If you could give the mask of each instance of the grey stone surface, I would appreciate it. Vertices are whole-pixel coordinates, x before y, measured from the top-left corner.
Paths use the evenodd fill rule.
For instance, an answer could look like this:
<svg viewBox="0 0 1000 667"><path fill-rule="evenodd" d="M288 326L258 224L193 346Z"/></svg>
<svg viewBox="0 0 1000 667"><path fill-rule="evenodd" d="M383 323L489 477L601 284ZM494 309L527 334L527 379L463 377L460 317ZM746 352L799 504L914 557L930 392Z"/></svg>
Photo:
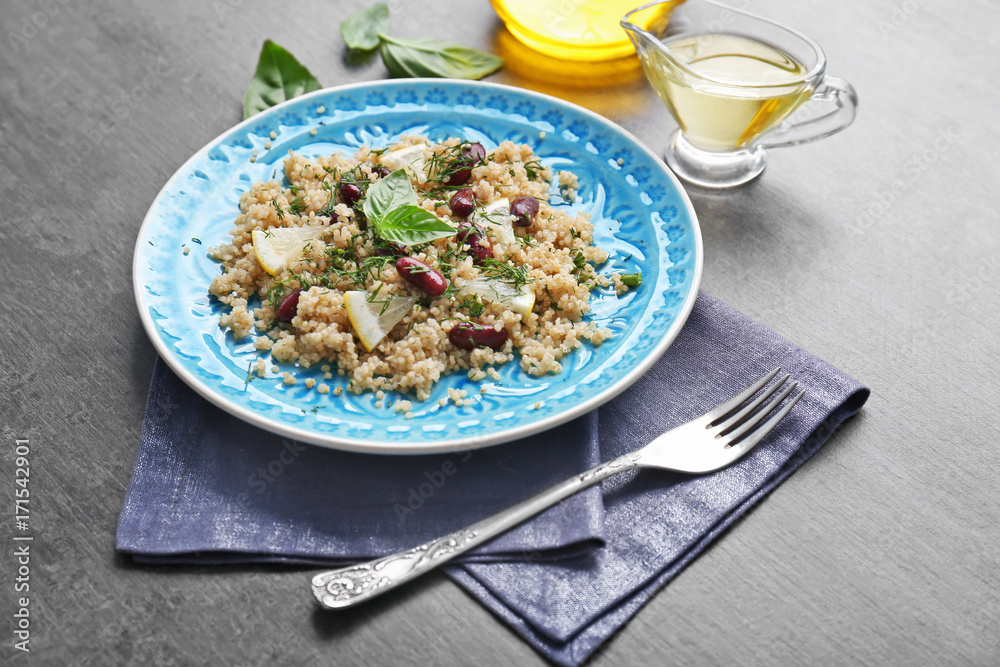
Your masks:
<svg viewBox="0 0 1000 667"><path fill-rule="evenodd" d="M992 3L751 1L752 9L799 27L826 47L832 73L851 80L862 96L861 116L849 131L813 145L773 152L762 179L725 195L691 193L706 237L705 288L872 386L874 393L862 415L650 602L591 662L595 665L691 664L830 665L997 664L1000 660L1000 533L997 390L1000 242L995 187L998 180L996 112L1000 10ZM267 3L250 0L168 3L46 1L4 2L0 49L0 282L1 498L10 513L1 522L0 660L5 664L291 665L544 664L532 649L447 579L436 574L349 614L318 614L305 586L308 570L277 567L138 567L114 553L114 531L134 460L154 352L135 313L131 283L132 245L146 209L164 182L195 150L241 119L240 100L265 37L289 47L328 86L385 77L378 58L354 66L344 61L337 25L355 6L346 2ZM605 113L659 152L671 125L663 108L643 81L573 87L530 81L511 67L491 79L552 92ZM14 651L13 452L17 437L31 440L31 655ZM485 48L496 46L499 24L487 3L393 3L396 34L446 36Z"/></svg>

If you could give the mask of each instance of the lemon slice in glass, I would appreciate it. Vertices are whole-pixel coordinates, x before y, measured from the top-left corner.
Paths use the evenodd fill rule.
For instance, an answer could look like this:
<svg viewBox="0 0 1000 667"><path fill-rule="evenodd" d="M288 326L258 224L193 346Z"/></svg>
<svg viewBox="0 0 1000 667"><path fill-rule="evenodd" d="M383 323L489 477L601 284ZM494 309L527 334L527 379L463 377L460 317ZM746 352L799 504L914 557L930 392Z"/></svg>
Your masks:
<svg viewBox="0 0 1000 667"><path fill-rule="evenodd" d="M347 291L344 295L344 304L347 315L356 333L367 351L371 352L403 317L407 315L417 301L416 296L383 298L369 301L369 293L365 291Z"/></svg>
<svg viewBox="0 0 1000 667"><path fill-rule="evenodd" d="M459 289L459 293L469 295L477 295L486 300L501 304L507 309L526 317L531 313L535 300L534 290L527 283L516 288L513 284L498 279L482 278L477 278L470 281Z"/></svg>
<svg viewBox="0 0 1000 667"><path fill-rule="evenodd" d="M275 276L285 269L289 263L299 259L302 255L304 250L309 243L321 239L330 229L326 227L316 226L307 226L303 227L273 228L267 231L256 229L251 234L252 241L255 253L260 264L270 275Z"/></svg>

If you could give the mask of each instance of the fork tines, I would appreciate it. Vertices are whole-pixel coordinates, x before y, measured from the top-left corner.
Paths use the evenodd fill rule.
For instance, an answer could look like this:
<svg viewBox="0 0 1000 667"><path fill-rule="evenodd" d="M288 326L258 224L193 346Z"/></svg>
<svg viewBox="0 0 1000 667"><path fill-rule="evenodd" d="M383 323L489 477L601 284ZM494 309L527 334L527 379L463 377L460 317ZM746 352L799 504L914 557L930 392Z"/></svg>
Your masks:
<svg viewBox="0 0 1000 667"><path fill-rule="evenodd" d="M765 388L780 372L781 368L777 367L766 374L739 394L706 415L708 419L706 429L716 429L715 438L720 440L726 449L737 446L743 449L751 448L772 430L788 413L806 392L801 391L782 407L782 403L798 387L798 382L793 382L778 391L790 378L790 374L785 374L776 382ZM778 412L765 422L764 419L776 411Z"/></svg>

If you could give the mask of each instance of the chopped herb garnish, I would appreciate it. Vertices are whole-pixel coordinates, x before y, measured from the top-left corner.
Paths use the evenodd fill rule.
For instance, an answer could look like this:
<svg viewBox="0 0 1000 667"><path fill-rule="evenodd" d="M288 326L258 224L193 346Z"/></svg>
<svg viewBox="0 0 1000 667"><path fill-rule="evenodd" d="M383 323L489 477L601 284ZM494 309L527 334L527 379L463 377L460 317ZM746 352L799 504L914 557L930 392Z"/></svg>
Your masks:
<svg viewBox="0 0 1000 667"><path fill-rule="evenodd" d="M491 258L487 258L483 260L480 268L482 273L492 278L495 278L508 283L517 288L529 283L533 280L528 274L528 269L524 266L515 266L511 264Z"/></svg>
<svg viewBox="0 0 1000 667"><path fill-rule="evenodd" d="M629 287L639 287L642 283L642 276L641 272L630 274L625 274L621 275L620 279L621 283Z"/></svg>
<svg viewBox="0 0 1000 667"><path fill-rule="evenodd" d="M277 213L279 220L283 220L285 213L281 208L277 201L277 197L271 198L271 204Z"/></svg>
<svg viewBox="0 0 1000 667"><path fill-rule="evenodd" d="M536 180L541 175L544 170L544 168L538 159L534 159L524 163L524 167L526 172L527 178L532 181Z"/></svg>
<svg viewBox="0 0 1000 667"><path fill-rule="evenodd" d="M456 146L445 147L440 153L434 153L427 161L425 167L428 177L428 184L434 184L427 191L427 195L434 199L450 200L451 193L468 186L466 183L458 184L447 184L451 177L461 172L486 164L489 157L485 155L478 159L470 159L472 142L463 141Z"/></svg>
<svg viewBox="0 0 1000 667"><path fill-rule="evenodd" d="M573 261L574 268L573 273L575 276L579 276L583 271L587 265L587 259L580 248L570 248L569 253Z"/></svg>
<svg viewBox="0 0 1000 667"><path fill-rule="evenodd" d="M303 196L298 196L289 204L289 209L292 213L296 215L300 215L305 210L306 206Z"/></svg>
<svg viewBox="0 0 1000 667"><path fill-rule="evenodd" d="M333 209L336 204L335 199L335 190L332 184L324 179L320 187L328 192L328 200L324 205L317 213L318 215L336 217ZM336 170L333 170L334 178L336 178Z"/></svg>
<svg viewBox="0 0 1000 667"><path fill-rule="evenodd" d="M244 388L245 390L247 386L254 378L255 380L256 375L253 369L254 362L252 361L248 363L248 369L247 376L245 379Z"/></svg>
<svg viewBox="0 0 1000 667"><path fill-rule="evenodd" d="M545 294L549 297L551 304L552 308L556 311L560 311L563 309L557 305L557 299L553 296L549 290L548 285L544 288Z"/></svg>
<svg viewBox="0 0 1000 667"><path fill-rule="evenodd" d="M464 295L455 303L458 308L466 310L470 317L475 319L481 316L485 310L486 305L474 296L468 295Z"/></svg>

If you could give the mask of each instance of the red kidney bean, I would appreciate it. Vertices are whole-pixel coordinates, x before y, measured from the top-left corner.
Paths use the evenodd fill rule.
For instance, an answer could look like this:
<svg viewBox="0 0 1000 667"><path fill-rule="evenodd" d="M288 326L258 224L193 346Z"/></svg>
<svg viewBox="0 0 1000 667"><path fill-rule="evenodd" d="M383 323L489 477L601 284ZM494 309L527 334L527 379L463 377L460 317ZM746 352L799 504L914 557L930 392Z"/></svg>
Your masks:
<svg viewBox="0 0 1000 667"><path fill-rule="evenodd" d="M348 206L353 206L361 197L361 189L355 184L341 182L338 187L338 193L342 202Z"/></svg>
<svg viewBox="0 0 1000 667"><path fill-rule="evenodd" d="M539 207L538 201L532 197L524 196L516 199L511 203L510 210L511 214L516 217L512 224L522 227L527 227L532 224L534 216L538 213Z"/></svg>
<svg viewBox="0 0 1000 667"><path fill-rule="evenodd" d="M459 242L471 245L479 242L481 238L482 230L476 225L470 222L461 222L457 229L456 237Z"/></svg>
<svg viewBox="0 0 1000 667"><path fill-rule="evenodd" d="M450 185L461 185L466 183L470 180L472 168L482 162L486 155L485 148L478 142L461 147L460 151L461 159L456 160L453 164L455 170L444 182Z"/></svg>
<svg viewBox="0 0 1000 667"><path fill-rule="evenodd" d="M454 193L450 199L449 206L453 214L459 218L466 218L474 212L475 208L476 197L470 188L463 188Z"/></svg>
<svg viewBox="0 0 1000 667"><path fill-rule="evenodd" d="M391 171L387 167L383 166L378 166L373 169L373 173L374 173L380 178L384 178L390 175Z"/></svg>
<svg viewBox="0 0 1000 667"><path fill-rule="evenodd" d="M303 288L297 288L284 298L279 306L277 313L277 320L281 322L291 322L297 314L297 309L300 295Z"/></svg>
<svg viewBox="0 0 1000 667"><path fill-rule="evenodd" d="M485 260L493 257L493 253L492 248L481 245L473 245L468 249L468 254L473 257L473 263L476 265L480 265Z"/></svg>
<svg viewBox="0 0 1000 667"><path fill-rule="evenodd" d="M459 241L469 246L467 253L474 258L474 264L481 264L483 260L493 257L493 253L491 248L483 244L483 240L482 229L470 222L464 222L459 225L456 236Z"/></svg>
<svg viewBox="0 0 1000 667"><path fill-rule="evenodd" d="M412 257L402 257L397 260L396 265L397 270L402 277L424 291L433 296L438 296L444 293L448 287L448 282L440 272L430 267L423 262Z"/></svg>
<svg viewBox="0 0 1000 667"><path fill-rule="evenodd" d="M501 349L508 337L506 329L502 328L498 331L492 326L486 326L471 322L459 322L449 332L449 340L457 347L468 350L478 347L487 347L494 350Z"/></svg>
<svg viewBox="0 0 1000 667"><path fill-rule="evenodd" d="M486 155L486 151L482 144L477 142L465 146L460 150L461 154L475 165L482 161Z"/></svg>
<svg viewBox="0 0 1000 667"><path fill-rule="evenodd" d="M463 185L471 179L471 167L466 166L470 163L465 161L455 162L456 170L445 179L445 183L449 185Z"/></svg>

